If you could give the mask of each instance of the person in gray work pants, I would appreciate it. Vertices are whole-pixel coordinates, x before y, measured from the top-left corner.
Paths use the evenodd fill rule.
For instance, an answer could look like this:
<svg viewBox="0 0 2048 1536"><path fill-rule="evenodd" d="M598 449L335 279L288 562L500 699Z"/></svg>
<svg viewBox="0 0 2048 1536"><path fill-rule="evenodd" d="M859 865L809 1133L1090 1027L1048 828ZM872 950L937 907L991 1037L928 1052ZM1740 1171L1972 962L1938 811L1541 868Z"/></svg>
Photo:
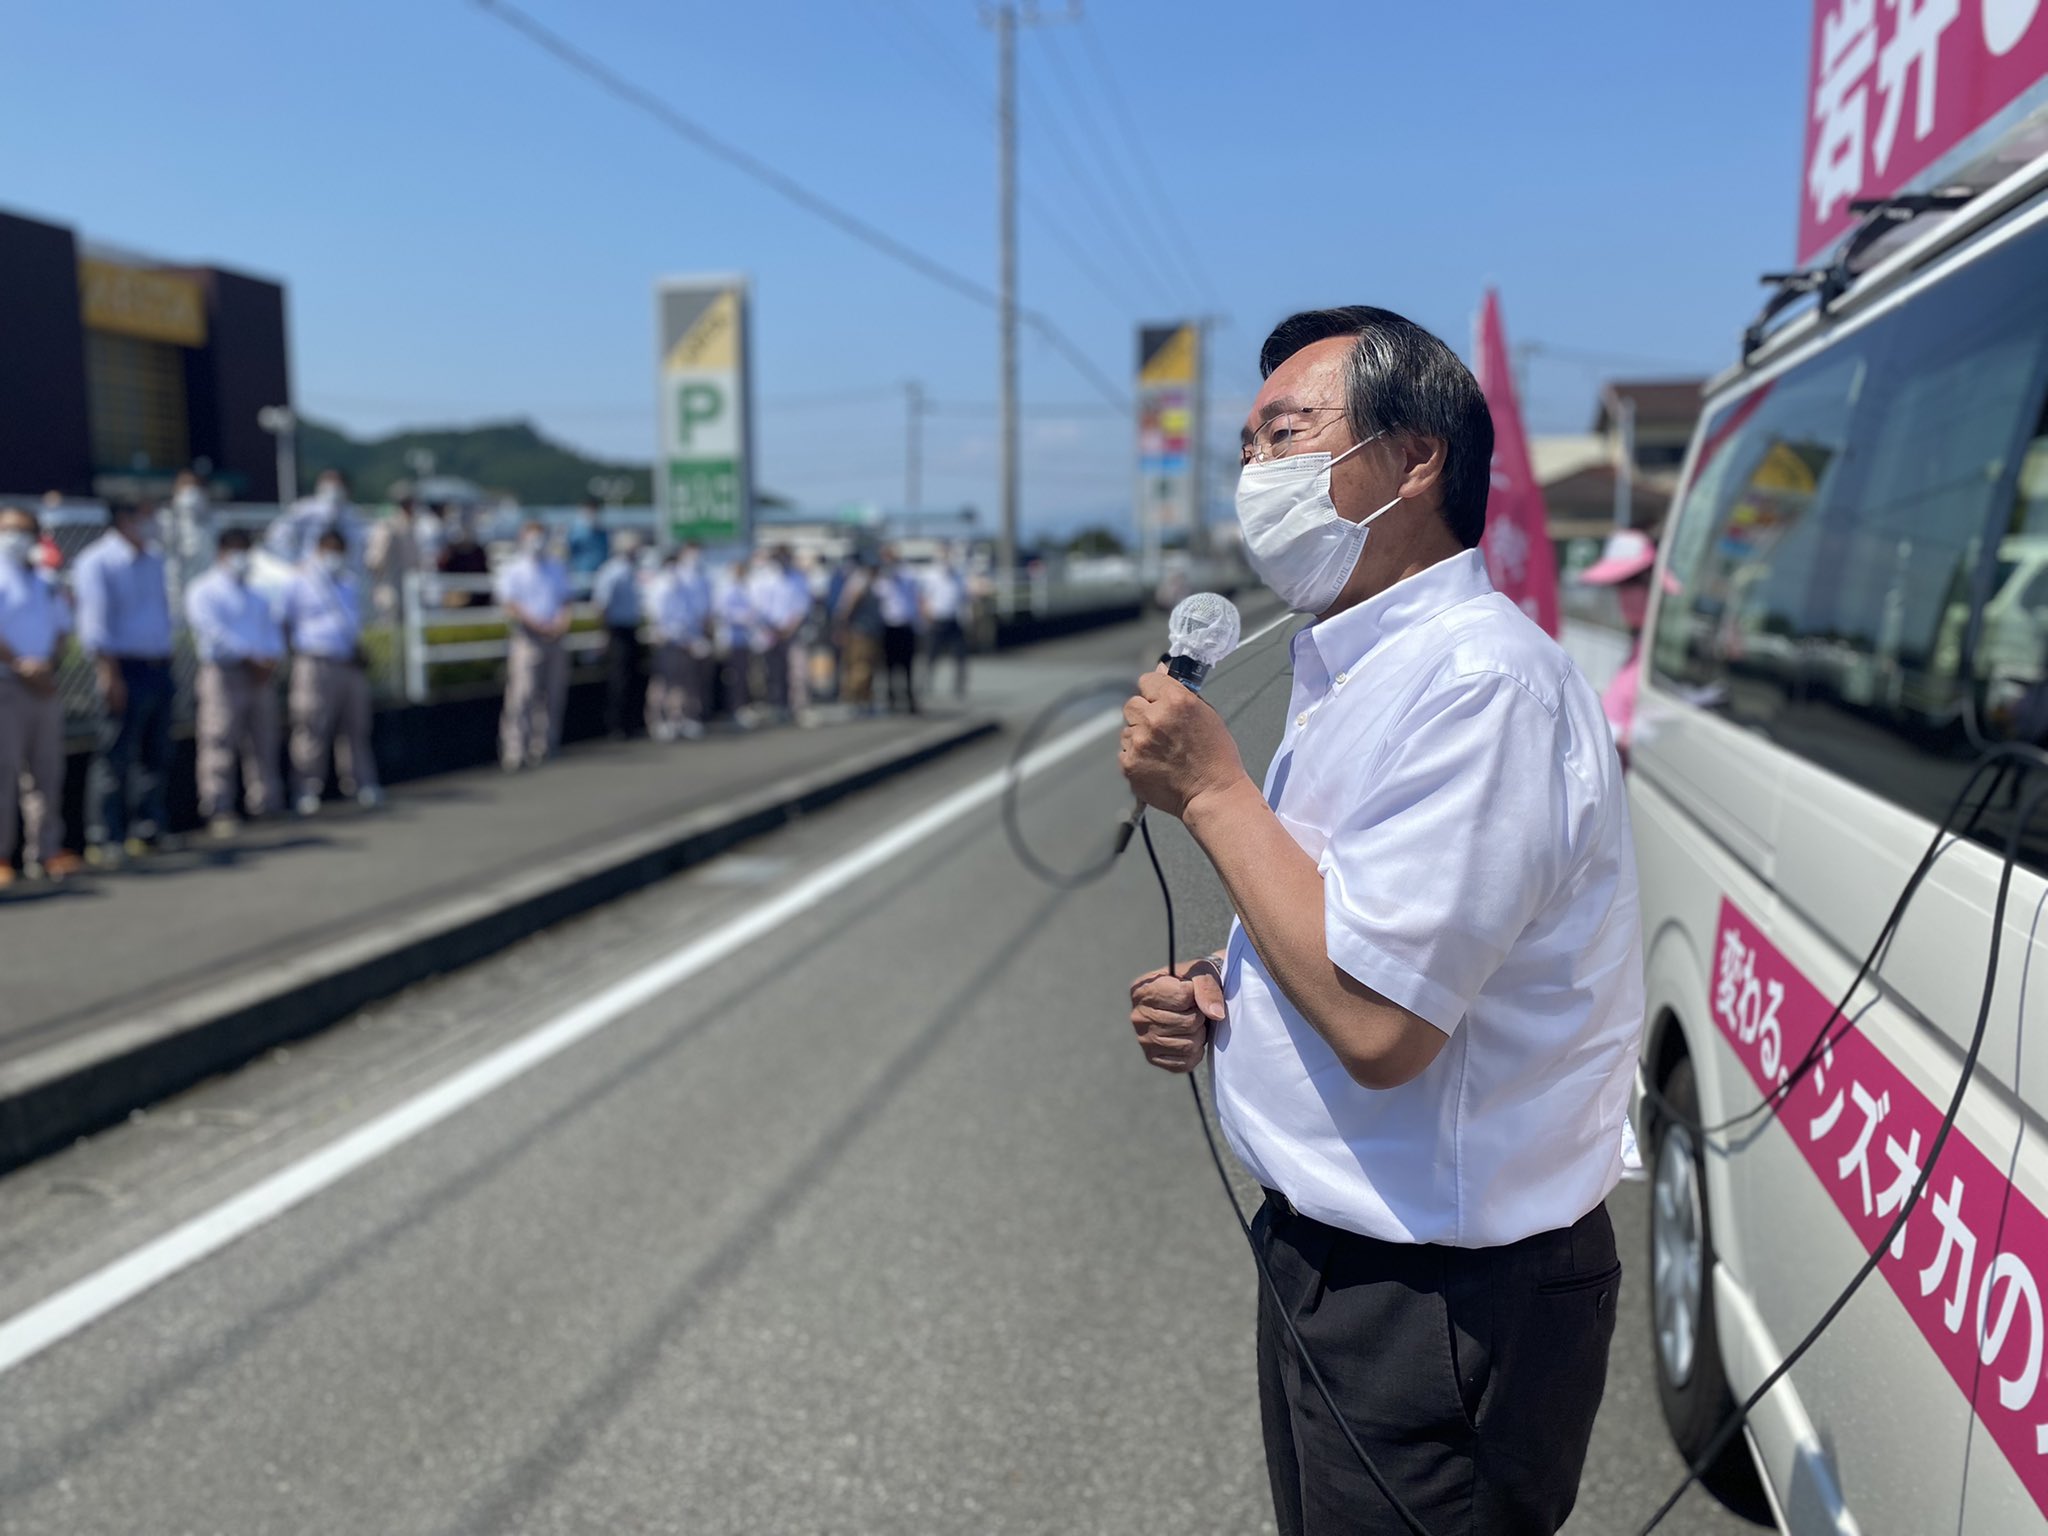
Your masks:
<svg viewBox="0 0 2048 1536"><path fill-rule="evenodd" d="M310 816L319 812L330 751L341 789L369 810L382 805L383 797L372 747L372 711L368 677L360 646L362 587L349 571L344 534L330 529L319 536L316 557L299 571L284 594L279 612L294 652L288 700L292 726L290 748L299 815Z"/></svg>
<svg viewBox="0 0 2048 1536"><path fill-rule="evenodd" d="M508 773L537 766L559 750L567 688L567 655L563 641L571 626L567 571L550 555L546 526L532 519L521 530L517 555L500 569L495 585L498 602L505 612L508 626L507 682L501 721L500 763Z"/></svg>

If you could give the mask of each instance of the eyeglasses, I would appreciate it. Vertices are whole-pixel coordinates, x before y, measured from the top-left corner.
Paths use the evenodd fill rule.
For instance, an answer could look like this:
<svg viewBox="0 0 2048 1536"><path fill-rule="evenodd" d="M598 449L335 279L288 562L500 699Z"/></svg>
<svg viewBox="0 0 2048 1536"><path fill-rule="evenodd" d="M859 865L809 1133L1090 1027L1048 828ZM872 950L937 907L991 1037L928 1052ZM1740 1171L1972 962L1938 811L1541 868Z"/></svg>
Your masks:
<svg viewBox="0 0 2048 1536"><path fill-rule="evenodd" d="M1307 407L1292 409L1273 416L1260 425L1241 449L1241 464L1248 464L1285 456L1298 450L1300 445L1319 435L1334 423L1329 420L1314 422L1316 416L1336 417L1345 414L1345 407Z"/></svg>

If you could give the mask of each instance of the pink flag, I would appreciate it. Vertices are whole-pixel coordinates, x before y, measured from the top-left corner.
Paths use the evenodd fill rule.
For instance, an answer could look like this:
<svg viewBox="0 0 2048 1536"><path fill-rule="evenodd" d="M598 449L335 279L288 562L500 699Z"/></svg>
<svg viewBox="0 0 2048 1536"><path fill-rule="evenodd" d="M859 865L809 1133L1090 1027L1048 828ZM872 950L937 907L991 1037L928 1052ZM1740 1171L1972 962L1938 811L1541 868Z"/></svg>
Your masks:
<svg viewBox="0 0 2048 1536"><path fill-rule="evenodd" d="M1480 545L1492 583L1554 638L1559 628L1556 564L1542 491L1536 481L1514 385L1497 292L1488 289L1478 323L1476 375L1491 412L1495 433L1485 534Z"/></svg>

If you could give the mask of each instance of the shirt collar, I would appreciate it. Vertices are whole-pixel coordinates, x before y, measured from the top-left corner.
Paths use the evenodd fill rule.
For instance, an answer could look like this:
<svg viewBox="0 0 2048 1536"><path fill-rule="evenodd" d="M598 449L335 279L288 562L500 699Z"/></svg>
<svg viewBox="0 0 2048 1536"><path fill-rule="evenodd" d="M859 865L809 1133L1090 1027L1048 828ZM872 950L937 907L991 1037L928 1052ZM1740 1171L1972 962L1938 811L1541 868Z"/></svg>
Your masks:
<svg viewBox="0 0 2048 1536"><path fill-rule="evenodd" d="M1450 608L1493 591L1480 550L1472 548L1417 572L1375 595L1300 632L1295 641L1297 662L1305 649L1312 649L1329 674L1354 669L1380 642L1425 623Z"/></svg>

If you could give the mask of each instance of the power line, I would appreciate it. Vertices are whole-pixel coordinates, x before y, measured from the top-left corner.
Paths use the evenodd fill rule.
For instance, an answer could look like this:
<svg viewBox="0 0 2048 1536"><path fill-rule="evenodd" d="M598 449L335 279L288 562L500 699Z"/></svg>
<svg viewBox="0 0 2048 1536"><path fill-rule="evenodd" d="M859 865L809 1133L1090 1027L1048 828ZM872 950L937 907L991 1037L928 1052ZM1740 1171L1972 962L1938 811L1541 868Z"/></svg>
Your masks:
<svg viewBox="0 0 2048 1536"><path fill-rule="evenodd" d="M928 257L864 219L844 209L779 170L719 136L561 37L507 0L471 0L478 8L526 37L538 47L617 98L650 116L677 136L730 165L853 238L958 295L991 310L1001 308L998 296L989 288ZM1017 316L1120 410L1129 402L1092 361L1043 314L1020 308Z"/></svg>
<svg viewBox="0 0 2048 1536"><path fill-rule="evenodd" d="M1120 207L1129 211L1150 242L1147 247L1148 251L1164 250L1173 255L1173 243L1161 237L1156 226L1146 213L1144 204L1126 178L1122 166L1108 150L1107 141L1065 61L1063 52L1054 37L1047 34L1044 52L1062 92L1072 107L1083 138L1088 143L1097 163L1103 167L1122 200ZM1189 282L1195 287L1184 264L1179 264L1179 275L1170 282ZM1170 263L1161 262L1161 270L1170 270Z"/></svg>
<svg viewBox="0 0 2048 1536"><path fill-rule="evenodd" d="M1175 281L1166 267L1160 264L1138 225L1128 222L1129 214L1085 167L1055 114L1027 79L1024 83L1027 102L1034 107L1033 118L1087 200L1094 205L1103 224L1126 249L1134 268L1144 267L1147 281L1170 289Z"/></svg>
<svg viewBox="0 0 2048 1536"><path fill-rule="evenodd" d="M1038 196L1033 188L1020 184L1019 193L1021 203L1032 216L1035 229L1051 238L1074 267L1114 308L1135 314L1140 307L1127 292L1106 275L1086 249L1067 229L1068 221ZM971 115L992 138L995 130L992 104L983 97L980 87L954 53L907 0L890 0L903 36L913 34L944 65Z"/></svg>
<svg viewBox="0 0 2048 1536"><path fill-rule="evenodd" d="M1138 169L1141 184L1153 195L1154 205L1172 236L1180 243L1175 247L1197 279L1196 286L1205 295L1213 295L1216 290L1200 260L1195 243L1189 238L1164 193L1163 186L1129 111L1124 93L1117 87L1104 48L1084 15L1080 31L1089 63L1118 123L1127 150Z"/></svg>

